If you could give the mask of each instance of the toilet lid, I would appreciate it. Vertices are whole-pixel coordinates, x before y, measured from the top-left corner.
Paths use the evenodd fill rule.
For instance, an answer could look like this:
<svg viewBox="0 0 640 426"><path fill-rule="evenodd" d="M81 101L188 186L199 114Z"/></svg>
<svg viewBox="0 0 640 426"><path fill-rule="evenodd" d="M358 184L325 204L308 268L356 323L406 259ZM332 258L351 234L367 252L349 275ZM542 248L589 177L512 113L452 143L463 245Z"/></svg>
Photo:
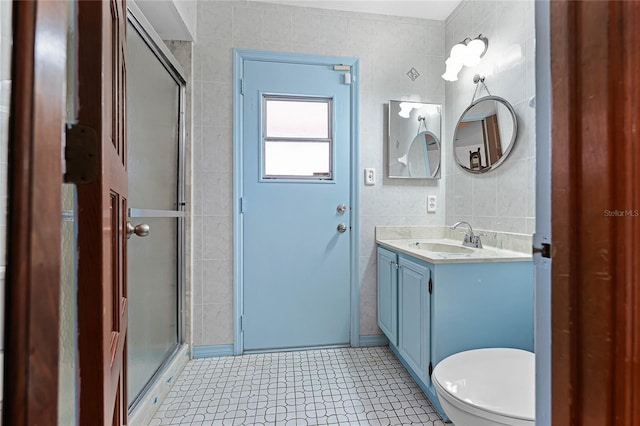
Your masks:
<svg viewBox="0 0 640 426"><path fill-rule="evenodd" d="M449 394L462 402L483 410L503 416L533 421L535 417L535 355L530 352L518 349L500 348L489 348L462 352L452 355L437 364L433 372L432 378Z"/></svg>

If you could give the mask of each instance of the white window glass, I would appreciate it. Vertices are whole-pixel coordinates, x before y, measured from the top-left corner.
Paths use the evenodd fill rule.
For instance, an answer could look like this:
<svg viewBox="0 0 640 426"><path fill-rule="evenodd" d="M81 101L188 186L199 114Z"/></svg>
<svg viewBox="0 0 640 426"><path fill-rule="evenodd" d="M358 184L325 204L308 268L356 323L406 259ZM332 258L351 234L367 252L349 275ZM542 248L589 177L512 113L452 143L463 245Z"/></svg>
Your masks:
<svg viewBox="0 0 640 426"><path fill-rule="evenodd" d="M266 179L312 179L331 180L333 167L332 162L332 100L325 98L307 98L303 97L266 95L263 102L263 168L262 177Z"/></svg>
<svg viewBox="0 0 640 426"><path fill-rule="evenodd" d="M278 141L266 141L264 154L265 158L265 177L307 177L330 178L330 142Z"/></svg>
<svg viewBox="0 0 640 426"><path fill-rule="evenodd" d="M268 138L304 138L325 139L329 137L329 122L330 100L324 99L319 100L307 99L302 100L291 99L266 98L265 106L266 128L265 136Z"/></svg>

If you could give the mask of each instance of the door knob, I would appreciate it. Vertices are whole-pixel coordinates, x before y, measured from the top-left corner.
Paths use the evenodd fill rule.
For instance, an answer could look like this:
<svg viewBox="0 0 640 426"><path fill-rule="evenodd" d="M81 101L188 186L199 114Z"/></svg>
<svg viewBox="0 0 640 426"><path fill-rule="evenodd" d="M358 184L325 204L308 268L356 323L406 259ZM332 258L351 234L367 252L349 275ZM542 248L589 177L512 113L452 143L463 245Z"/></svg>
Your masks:
<svg viewBox="0 0 640 426"><path fill-rule="evenodd" d="M149 225L144 223L139 224L134 227L130 222L127 222L127 238L130 238L132 234L134 234L140 237L145 237L149 235L150 229Z"/></svg>
<svg viewBox="0 0 640 426"><path fill-rule="evenodd" d="M346 211L346 206L343 204L339 204L336 209L339 214L344 214Z"/></svg>
<svg viewBox="0 0 640 426"><path fill-rule="evenodd" d="M338 232L343 233L347 230L347 226L343 223L340 223L337 227Z"/></svg>

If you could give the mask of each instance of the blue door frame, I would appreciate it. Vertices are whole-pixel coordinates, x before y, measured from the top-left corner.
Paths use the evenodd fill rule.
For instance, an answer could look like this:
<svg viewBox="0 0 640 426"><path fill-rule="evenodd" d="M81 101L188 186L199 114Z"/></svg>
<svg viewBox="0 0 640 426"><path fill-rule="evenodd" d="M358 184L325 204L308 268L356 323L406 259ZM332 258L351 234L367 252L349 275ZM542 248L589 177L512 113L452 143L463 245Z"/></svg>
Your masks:
<svg viewBox="0 0 640 426"><path fill-rule="evenodd" d="M243 61L247 60L330 66L338 64L350 66L352 79L351 86L351 103L350 107L351 123L350 135L351 141L350 203L352 210L350 253L350 303L351 307L350 318L350 345L356 347L360 345L359 249L359 141L358 136L359 114L359 59L350 57L323 56L281 52L271 52L242 49L233 49L233 121L234 167L233 190L234 278L234 336L233 353L238 356L244 352L243 337L241 326L241 318L243 314L243 295L244 291L243 260L243 225L241 207L243 180L242 142L243 138L243 102L242 89Z"/></svg>

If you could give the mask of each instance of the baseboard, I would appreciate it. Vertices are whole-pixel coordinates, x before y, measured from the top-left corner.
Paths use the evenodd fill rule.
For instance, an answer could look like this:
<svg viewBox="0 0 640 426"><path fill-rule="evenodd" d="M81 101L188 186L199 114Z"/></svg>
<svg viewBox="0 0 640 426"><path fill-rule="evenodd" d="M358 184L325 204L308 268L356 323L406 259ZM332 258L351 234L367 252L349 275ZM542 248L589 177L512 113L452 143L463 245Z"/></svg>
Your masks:
<svg viewBox="0 0 640 426"><path fill-rule="evenodd" d="M386 336L382 334L378 335L360 335L360 347L387 346L389 342Z"/></svg>
<svg viewBox="0 0 640 426"><path fill-rule="evenodd" d="M189 360L188 345L184 344L178 351L174 357L151 387L136 405L132 412L129 413L128 424L134 426L148 425L171 388L175 380L182 371Z"/></svg>
<svg viewBox="0 0 640 426"><path fill-rule="evenodd" d="M213 357L230 356L234 355L232 343L227 345L205 345L193 346L191 352L192 358L206 358ZM385 335L360 335L360 347L384 346L388 345L388 340ZM247 351L247 353L275 352L297 350L321 349L325 349L329 347L309 347L307 348L300 348L279 350L251 351ZM330 347L345 347L340 345Z"/></svg>
<svg viewBox="0 0 640 426"><path fill-rule="evenodd" d="M206 358L213 357L230 356L234 355L234 348L232 344L226 345L207 345L193 346L191 352L192 358Z"/></svg>

